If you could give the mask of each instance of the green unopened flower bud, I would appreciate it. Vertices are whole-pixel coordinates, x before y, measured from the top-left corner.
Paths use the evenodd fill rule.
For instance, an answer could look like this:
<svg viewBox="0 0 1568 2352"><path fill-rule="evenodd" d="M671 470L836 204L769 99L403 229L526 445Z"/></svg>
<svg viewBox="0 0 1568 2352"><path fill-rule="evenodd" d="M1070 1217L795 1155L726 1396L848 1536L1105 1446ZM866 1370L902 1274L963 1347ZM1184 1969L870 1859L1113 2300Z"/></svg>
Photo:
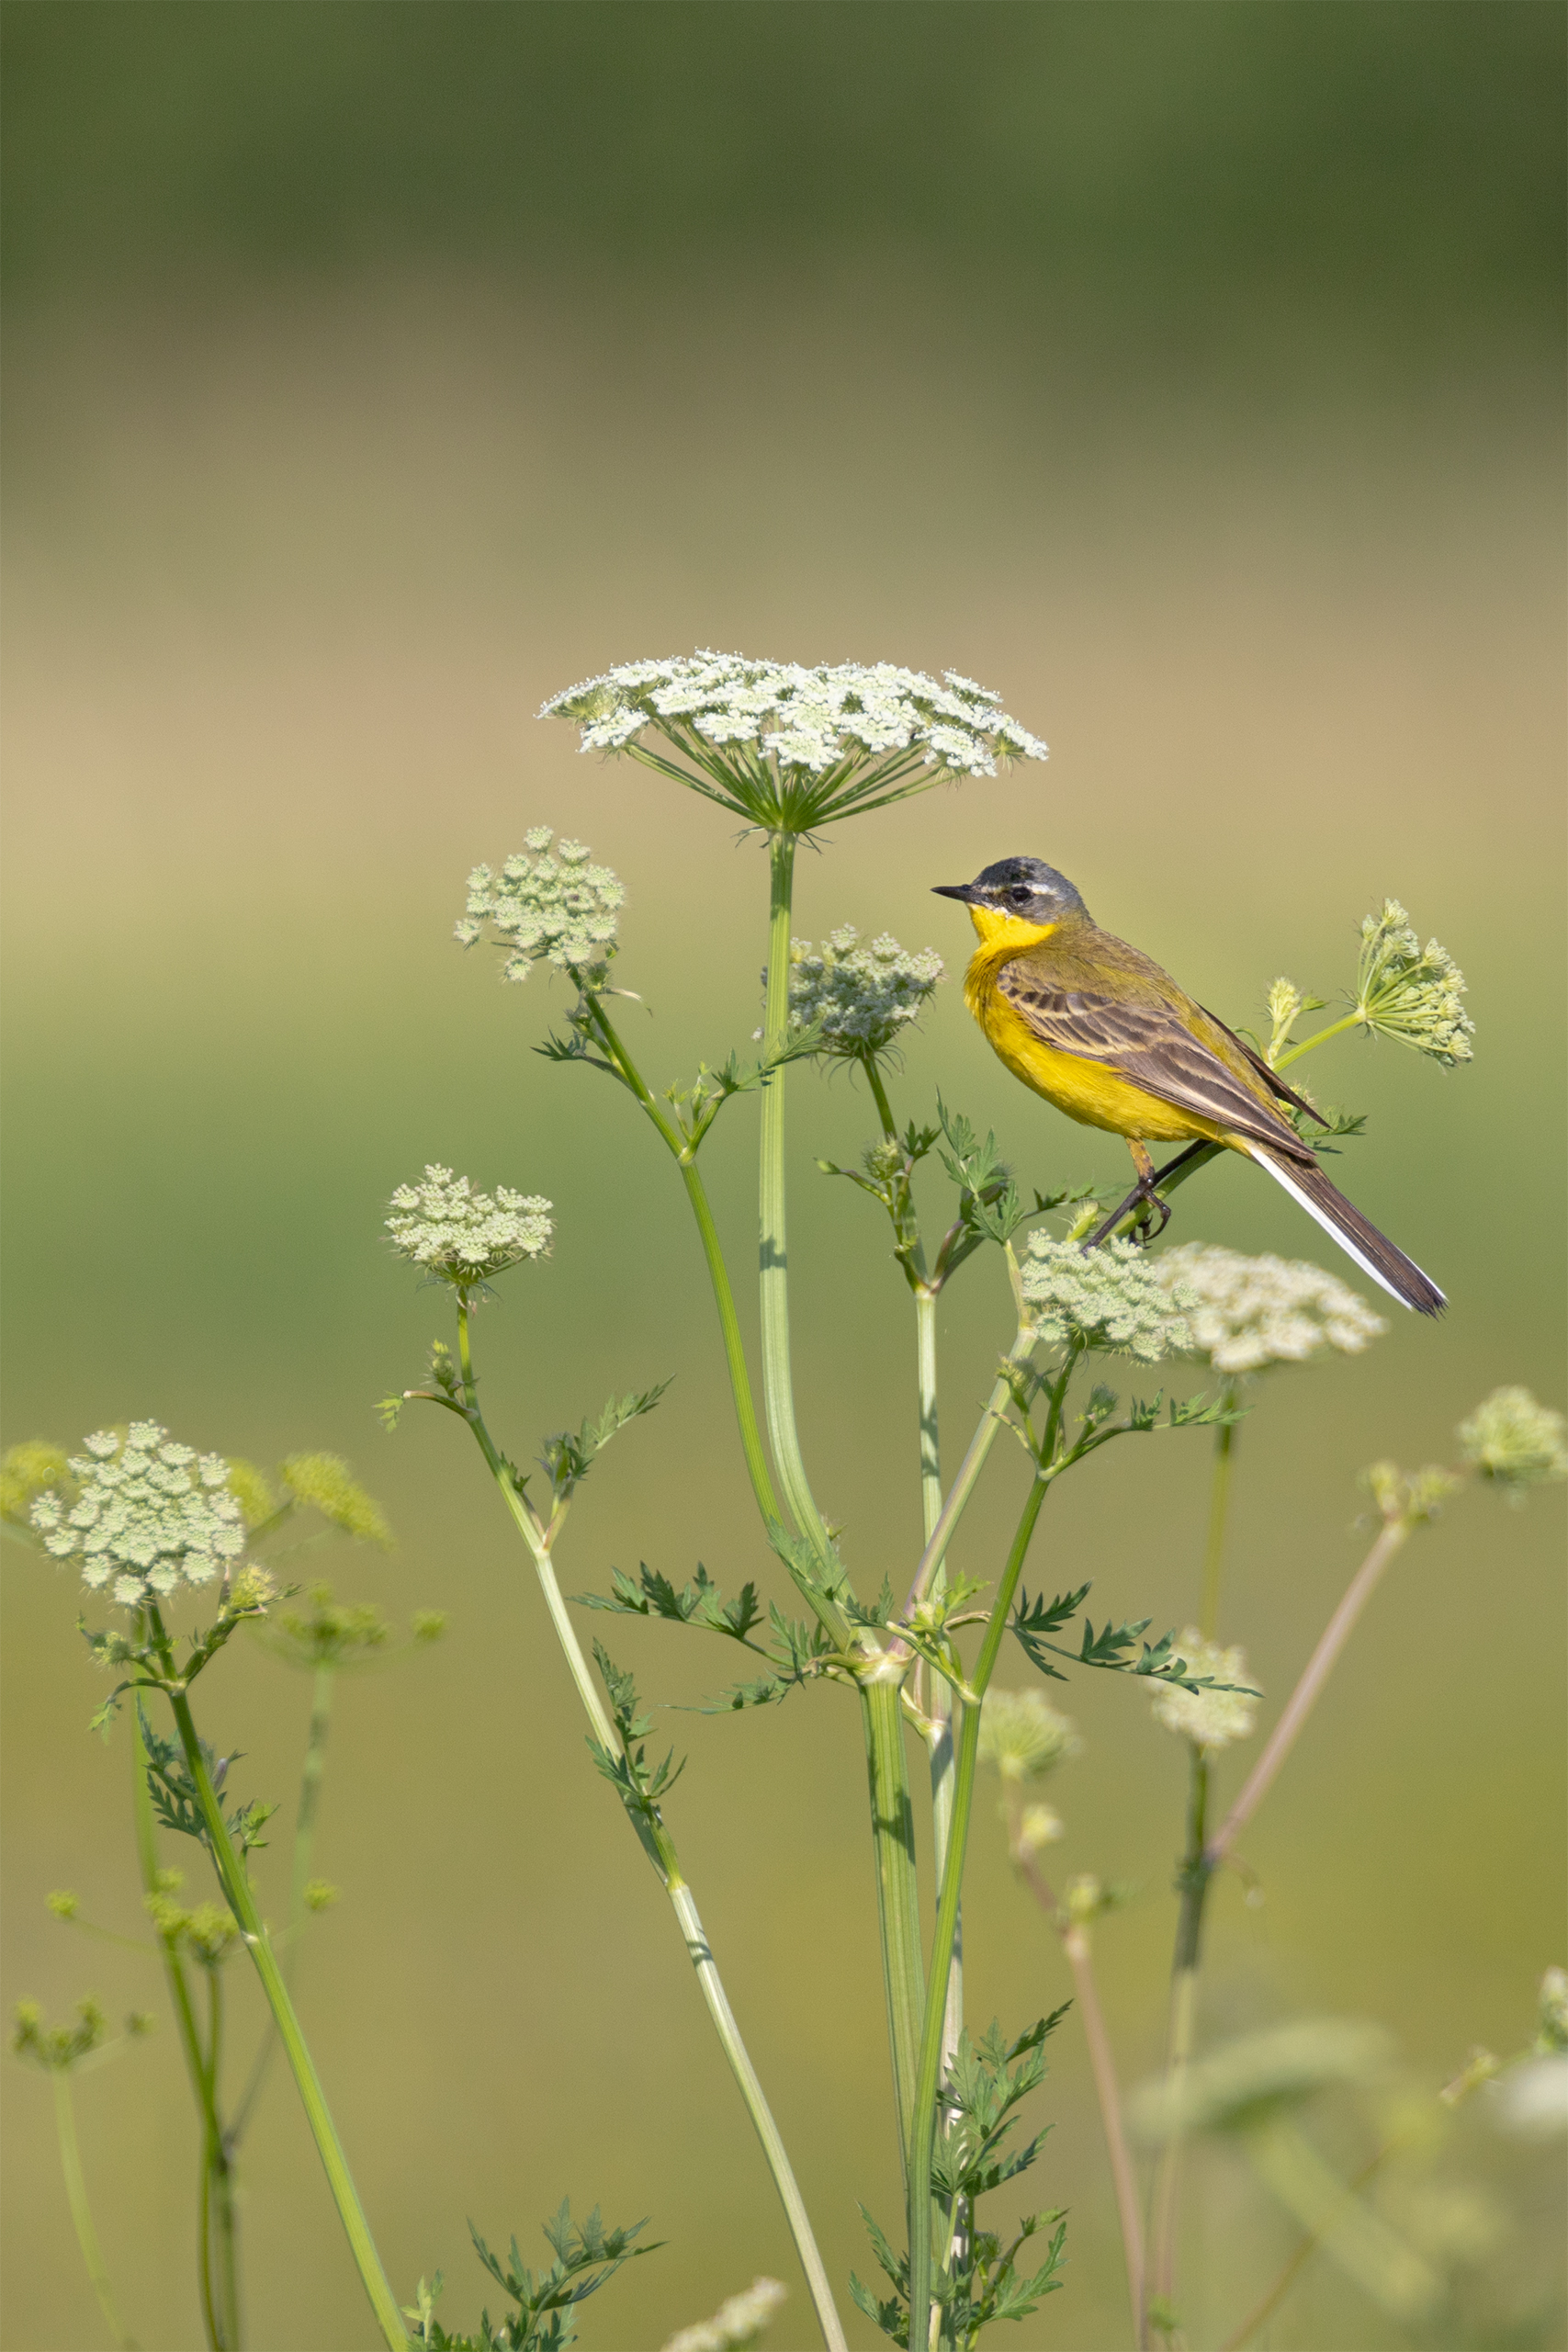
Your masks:
<svg viewBox="0 0 1568 2352"><path fill-rule="evenodd" d="M73 1920L77 1915L80 1907L80 1897L73 1892L62 1889L50 1892L46 1896L46 1906L51 1915L63 1921Z"/></svg>
<svg viewBox="0 0 1568 2352"><path fill-rule="evenodd" d="M17 2002L13 2012L15 2021L11 2045L15 2054L51 2072L67 2073L104 2041L107 2032L107 2019L100 2004L90 1995L77 2005L77 2023L73 2026L46 2027L40 2005L28 1999Z"/></svg>
<svg viewBox="0 0 1568 2352"><path fill-rule="evenodd" d="M1066 1834L1065 1824L1053 1807L1038 1801L1024 1804L1021 1811L1016 1830L1016 1842L1021 1853L1032 1855L1040 1852L1048 1845L1059 1841Z"/></svg>
<svg viewBox="0 0 1568 2352"><path fill-rule="evenodd" d="M807 941L791 940L788 1027L795 1034L820 1024L822 1054L851 1057L886 1054L904 1029L916 1022L931 999L945 969L934 949L909 954L888 933L862 944L857 928L845 924L815 947Z"/></svg>
<svg viewBox="0 0 1568 2352"><path fill-rule="evenodd" d="M625 901L625 887L609 868L594 865L584 844L562 839L551 855L552 829L540 826L525 835L525 850L507 859L498 872L483 864L468 876L466 917L456 926L455 936L465 948L479 943L489 921L496 942L507 952L502 976L509 981L525 981L535 962L547 961L589 988L603 988L617 946L618 912Z"/></svg>
<svg viewBox="0 0 1568 2352"><path fill-rule="evenodd" d="M125 2028L127 2033L132 2040L147 2038L156 2030L157 2019L152 2013L133 2011L127 2015Z"/></svg>
<svg viewBox="0 0 1568 2352"><path fill-rule="evenodd" d="M1423 948L1402 905L1392 899L1363 922L1355 1003L1355 1016L1370 1032L1389 1036L1450 1067L1472 1059L1473 1025L1462 1008L1466 982L1450 956L1434 938Z"/></svg>
<svg viewBox="0 0 1568 2352"><path fill-rule="evenodd" d="M306 1883L303 1894L306 1908L313 1914L322 1912L339 1901L342 1890L323 1880L312 1879Z"/></svg>
<svg viewBox="0 0 1568 2352"><path fill-rule="evenodd" d="M549 1201L498 1187L493 1195L473 1192L467 1177L455 1177L450 1169L429 1163L423 1182L398 1187L385 1225L399 1253L462 1290L471 1289L525 1261L548 1255L554 1232Z"/></svg>
<svg viewBox="0 0 1568 2352"><path fill-rule="evenodd" d="M1034 1689L1010 1690L992 1687L986 1695L981 1719L978 1751L980 1760L995 1769L1006 1781L1027 1782L1043 1778L1066 1758L1080 1752L1082 1744L1071 1722L1054 1708L1043 1693Z"/></svg>
<svg viewBox="0 0 1568 2352"><path fill-rule="evenodd" d="M1362 1482L1372 1494L1383 1521L1413 1527L1430 1521L1460 1489L1460 1482L1449 1470L1431 1464L1413 1473L1403 1473L1393 1462L1384 1461L1371 1464L1362 1475Z"/></svg>
<svg viewBox="0 0 1568 2352"><path fill-rule="evenodd" d="M437 1610L422 1610L414 1612L411 1621L411 1632L415 1643L428 1645L443 1637L449 1621L447 1612Z"/></svg>
<svg viewBox="0 0 1568 2352"><path fill-rule="evenodd" d="M1563 1415L1540 1404L1526 1387L1505 1385L1494 1391L1457 1430L1463 1460L1482 1476L1504 1488L1512 1502L1520 1502L1530 1487L1568 1477L1568 1429Z"/></svg>
<svg viewBox="0 0 1568 2352"><path fill-rule="evenodd" d="M1542 1975L1539 1992L1538 2028L1534 2047L1538 2054L1568 2052L1568 1973L1559 1967L1551 1967Z"/></svg>
<svg viewBox="0 0 1568 2352"><path fill-rule="evenodd" d="M1303 2019L1244 2036L1193 2062L1176 2083L1166 2077L1143 2086L1129 2102L1131 2120L1142 2138L1157 2143L1185 2131L1222 2133L1251 2131L1332 2086L1367 2086L1386 2074L1392 2060L1392 2040L1381 2026L1325 2017Z"/></svg>
<svg viewBox="0 0 1568 2352"><path fill-rule="evenodd" d="M238 1501L247 1528L254 1529L273 1516L277 1507L276 1500L267 1477L258 1465L241 1458L231 1457L228 1463L228 1487Z"/></svg>
<svg viewBox="0 0 1568 2352"><path fill-rule="evenodd" d="M114 1601L130 1608L165 1599L184 1586L201 1587L230 1568L244 1552L245 1532L240 1503L229 1487L229 1464L216 1453L197 1457L193 1448L173 1442L160 1423L140 1420L124 1432L100 1431L85 1439L83 1454L69 1459L67 1467L75 1484L75 1501L55 1489L39 1495L31 1505L30 1521L51 1556L79 1561L84 1582L93 1590L107 1589Z"/></svg>
<svg viewBox="0 0 1568 2352"><path fill-rule="evenodd" d="M1183 1285L1163 1283L1143 1252L1124 1239L1113 1239L1088 1252L1073 1242L1058 1241L1037 1230L1029 1237L1021 1269L1023 1300L1038 1337L1048 1344L1064 1345L1075 1340L1100 1351L1126 1354L1149 1363L1189 1349L1192 1338L1184 1312L1189 1300Z"/></svg>
<svg viewBox="0 0 1568 2352"><path fill-rule="evenodd" d="M69 1476L68 1458L63 1449L46 1441L34 1440L17 1444L0 1457L0 1519L19 1524L27 1522L30 1502L39 1492L65 1482Z"/></svg>
<svg viewBox="0 0 1568 2352"><path fill-rule="evenodd" d="M1258 1371L1272 1363L1304 1362L1328 1351L1352 1355L1362 1351L1389 1327L1360 1296L1336 1277L1308 1261L1288 1261L1273 1255L1251 1256L1221 1246L1192 1241L1164 1252L1151 1266L1157 1280L1172 1290L1179 1284L1190 1296L1185 1313L1192 1336L1192 1350L1219 1371L1234 1374Z"/></svg>
<svg viewBox="0 0 1568 2352"><path fill-rule="evenodd" d="M340 1455L323 1452L292 1454L280 1464L280 1477L297 1501L310 1505L331 1522L357 1540L389 1549L394 1538L381 1509L355 1478L346 1461Z"/></svg>
<svg viewBox="0 0 1568 2352"><path fill-rule="evenodd" d="M1079 1873L1069 1879L1063 1889L1062 1917L1067 1925L1089 1928L1111 1906L1114 1898L1109 1895L1098 1875L1091 1873Z"/></svg>
<svg viewBox="0 0 1568 2352"><path fill-rule="evenodd" d="M1187 1739L1206 1755L1213 1754L1240 1739L1250 1736L1256 1725L1258 1699L1247 1690L1230 1689L1187 1690L1174 1683L1157 1683L1152 1698L1152 1713L1161 1726ZM1225 1647L1205 1639L1195 1628L1188 1627L1180 1634L1174 1651L1190 1676L1235 1685L1247 1681L1246 1654L1241 1646Z"/></svg>
<svg viewBox="0 0 1568 2352"><path fill-rule="evenodd" d="M230 1580L224 1613L234 1616L264 1614L277 1594L276 1581L268 1569L259 1563L251 1562L243 1566Z"/></svg>
<svg viewBox="0 0 1568 2352"><path fill-rule="evenodd" d="M759 2344L764 2332L787 2298L784 2285L774 2279L759 2276L749 2289L728 2300L714 2317L678 2332L666 2341L661 2352L741 2352Z"/></svg>
<svg viewBox="0 0 1568 2352"><path fill-rule="evenodd" d="M1442 2104L1451 2107L1459 2105L1483 2085L1495 2078L1502 2070L1502 2061L1483 2045L1475 2045L1470 2052L1464 2065L1457 2075L1440 2090L1438 2096Z"/></svg>
<svg viewBox="0 0 1568 2352"><path fill-rule="evenodd" d="M1307 1001L1304 992L1291 979L1281 975L1270 985L1266 1001L1271 1025L1269 1057L1271 1062L1288 1042L1295 1022Z"/></svg>

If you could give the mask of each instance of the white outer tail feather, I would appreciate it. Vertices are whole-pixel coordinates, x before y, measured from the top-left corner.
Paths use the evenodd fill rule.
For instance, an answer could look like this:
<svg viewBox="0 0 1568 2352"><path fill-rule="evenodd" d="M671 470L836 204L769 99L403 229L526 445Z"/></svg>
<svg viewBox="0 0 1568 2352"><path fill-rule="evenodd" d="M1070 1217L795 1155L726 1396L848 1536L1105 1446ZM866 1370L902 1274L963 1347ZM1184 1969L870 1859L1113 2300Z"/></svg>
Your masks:
<svg viewBox="0 0 1568 2352"><path fill-rule="evenodd" d="M1362 1252L1354 1240L1342 1231L1323 1208L1316 1204L1273 1158L1259 1151L1248 1151L1256 1163L1265 1169L1374 1283L1408 1309L1410 1306Z"/></svg>

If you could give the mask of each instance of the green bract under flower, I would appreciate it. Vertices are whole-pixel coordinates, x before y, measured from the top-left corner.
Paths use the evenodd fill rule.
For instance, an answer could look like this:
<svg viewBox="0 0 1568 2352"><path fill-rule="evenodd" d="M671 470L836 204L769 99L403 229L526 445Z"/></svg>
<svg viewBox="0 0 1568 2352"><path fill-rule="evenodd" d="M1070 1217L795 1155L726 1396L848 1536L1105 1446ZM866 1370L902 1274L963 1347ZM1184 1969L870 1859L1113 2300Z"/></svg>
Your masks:
<svg viewBox="0 0 1568 2352"><path fill-rule="evenodd" d="M1189 1300L1181 1285L1163 1283L1145 1254L1128 1240L1115 1239L1087 1252L1077 1242L1057 1241L1038 1231L1030 1237L1021 1270L1023 1298L1040 1340L1060 1345L1076 1340L1097 1351L1127 1354L1150 1363L1189 1350L1192 1337L1184 1313Z"/></svg>
<svg viewBox="0 0 1568 2352"><path fill-rule="evenodd" d="M821 1052L852 1057L880 1055L922 1013L945 973L942 960L933 949L908 953L886 933L863 945L856 927L844 924L817 946L807 941L791 940L788 1027L796 1033L820 1023Z"/></svg>
<svg viewBox="0 0 1568 2352"><path fill-rule="evenodd" d="M525 834L525 850L508 858L498 872L479 865L468 876L466 917L456 925L454 935L466 949L483 938L486 920L491 924L496 943L508 951L502 976L509 981L525 981L535 962L547 961L589 986L602 987L616 948L617 915L625 899L624 886L611 869L592 864L590 851L581 842L562 839L551 851L552 829L539 826Z"/></svg>
<svg viewBox="0 0 1568 2352"><path fill-rule="evenodd" d="M996 1769L1004 1781L1026 1781L1042 1778L1064 1759L1079 1752L1082 1744L1071 1722L1054 1708L1044 1694L1032 1689L1014 1690L993 1687L986 1694L981 1719L978 1750L980 1760Z"/></svg>
<svg viewBox="0 0 1568 2352"><path fill-rule="evenodd" d="M455 1177L451 1169L427 1164L423 1182L400 1186L391 1197L392 1214L384 1221L400 1253L462 1289L476 1286L521 1261L548 1255L553 1234L549 1201L497 1186L494 1195L473 1192L467 1177Z"/></svg>
<svg viewBox="0 0 1568 2352"><path fill-rule="evenodd" d="M1191 1690L1162 1683L1154 1693L1151 1709L1156 1723L1211 1754L1251 1735L1255 1727L1258 1700L1245 1690L1211 1688ZM1247 1681L1246 1654L1240 1646L1226 1647L1204 1639L1196 1628L1187 1627L1179 1637L1173 1655L1179 1657L1190 1677L1217 1683L1238 1684Z"/></svg>
<svg viewBox="0 0 1568 2352"><path fill-rule="evenodd" d="M1463 1459L1481 1476L1509 1490L1513 1498L1521 1499L1529 1487L1568 1478L1568 1449L1563 1415L1541 1405L1526 1387L1505 1385L1493 1392L1458 1429Z"/></svg>
<svg viewBox="0 0 1568 2352"><path fill-rule="evenodd" d="M546 701L539 716L567 718L580 726L582 750L629 753L766 830L802 832L833 820L877 808L961 775L992 775L1016 758L1045 759L1046 746L999 708L997 695L953 672L939 679L889 663L801 666L700 650L694 655L624 663ZM660 736L682 755L678 764L639 738Z"/></svg>
<svg viewBox="0 0 1568 2352"><path fill-rule="evenodd" d="M1435 938L1423 948L1404 908L1393 899L1363 922L1355 1003L1356 1016L1369 1031L1393 1038L1450 1067L1472 1058L1473 1023L1462 1009L1466 982L1452 958Z"/></svg>
<svg viewBox="0 0 1568 2352"><path fill-rule="evenodd" d="M1156 1277L1169 1290L1183 1284L1189 1297L1185 1314L1192 1333L1192 1347L1217 1370L1233 1374L1254 1372L1270 1363L1305 1361L1327 1349L1348 1354L1360 1352L1389 1328L1361 1297L1337 1278L1307 1261L1287 1261L1272 1255L1251 1257L1222 1246L1195 1242L1177 1246L1154 1262Z"/></svg>
<svg viewBox="0 0 1568 2352"><path fill-rule="evenodd" d="M126 1435L101 1431L86 1438L83 1455L71 1457L67 1465L77 1488L73 1504L52 1489L36 1498L29 1516L49 1554L60 1559L79 1559L85 1583L92 1589L108 1588L116 1603L133 1607L167 1597L182 1586L204 1587L244 1554L246 1536L240 1503L228 1487L228 1464L216 1453L198 1457L192 1448L175 1443L156 1421L131 1422Z"/></svg>

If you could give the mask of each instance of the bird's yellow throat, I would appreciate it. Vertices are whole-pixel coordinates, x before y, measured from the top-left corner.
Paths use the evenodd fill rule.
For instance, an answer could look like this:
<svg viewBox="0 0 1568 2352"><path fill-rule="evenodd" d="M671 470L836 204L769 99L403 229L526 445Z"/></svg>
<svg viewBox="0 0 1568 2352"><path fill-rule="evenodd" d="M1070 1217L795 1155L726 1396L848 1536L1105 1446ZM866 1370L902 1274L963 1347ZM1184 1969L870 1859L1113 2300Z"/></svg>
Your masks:
<svg viewBox="0 0 1568 2352"><path fill-rule="evenodd" d="M997 960L1041 944L1061 928L1060 922L1041 925L994 907L971 902L968 910L984 951L991 951Z"/></svg>

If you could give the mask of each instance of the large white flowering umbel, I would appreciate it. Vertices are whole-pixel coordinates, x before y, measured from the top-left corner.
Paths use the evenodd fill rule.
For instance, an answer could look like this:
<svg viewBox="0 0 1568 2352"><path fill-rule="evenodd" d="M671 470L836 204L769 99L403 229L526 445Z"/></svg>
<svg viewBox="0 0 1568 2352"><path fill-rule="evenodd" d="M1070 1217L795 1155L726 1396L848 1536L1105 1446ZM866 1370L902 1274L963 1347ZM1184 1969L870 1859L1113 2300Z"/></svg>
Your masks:
<svg viewBox="0 0 1568 2352"><path fill-rule="evenodd" d="M1046 746L1001 708L997 695L953 671L938 678L890 663L801 665L700 650L693 655L623 663L548 699L538 715L575 721L584 752L626 752L767 830L798 832L851 814L866 812L953 776L992 775L1015 759L1045 759ZM680 764L651 746L647 738L660 737L682 756Z"/></svg>
<svg viewBox="0 0 1568 2352"><path fill-rule="evenodd" d="M553 1237L552 1203L539 1196L526 1196L500 1185L492 1194L474 1191L468 1179L437 1164L428 1164L421 1182L402 1184L393 1193L386 1227L399 1253L463 1290L476 1287L517 1263L548 1255Z"/></svg>
<svg viewBox="0 0 1568 2352"><path fill-rule="evenodd" d="M51 1490L38 1496L31 1508L31 1521L51 1556L80 1559L83 1580L91 1589L108 1588L116 1603L131 1607L169 1597L182 1586L204 1587L228 1569L245 1551L246 1536L240 1503L229 1487L229 1465L223 1458L173 1442L162 1424L137 1420L124 1435L105 1430L87 1437L83 1453L68 1461L78 1492L73 1504Z"/></svg>
<svg viewBox="0 0 1568 2352"><path fill-rule="evenodd" d="M819 946L800 939L790 942L789 1029L794 1034L819 1026L821 1052L856 1058L883 1054L924 1011L944 974L942 958L933 950L907 951L887 933L863 944L856 927L846 924L828 935Z"/></svg>
<svg viewBox="0 0 1568 2352"><path fill-rule="evenodd" d="M1249 1256L1222 1246L1194 1241L1167 1250L1150 1263L1153 1275L1172 1298L1182 1293L1193 1352L1207 1359L1215 1370L1233 1374L1257 1372L1272 1363L1305 1362L1329 1350L1348 1355L1361 1352L1389 1328L1364 1299L1334 1276L1306 1261L1286 1261L1270 1254Z"/></svg>

